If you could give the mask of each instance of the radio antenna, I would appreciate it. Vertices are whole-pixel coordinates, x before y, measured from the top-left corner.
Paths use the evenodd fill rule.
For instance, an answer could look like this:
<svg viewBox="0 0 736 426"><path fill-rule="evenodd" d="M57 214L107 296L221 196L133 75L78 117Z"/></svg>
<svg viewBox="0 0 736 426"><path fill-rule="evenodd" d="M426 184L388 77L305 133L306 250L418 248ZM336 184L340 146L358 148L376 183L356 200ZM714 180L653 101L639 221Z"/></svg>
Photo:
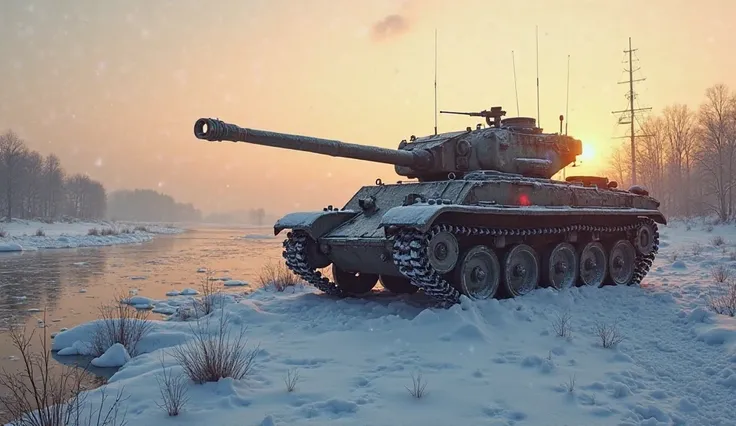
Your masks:
<svg viewBox="0 0 736 426"><path fill-rule="evenodd" d="M540 91L539 74L539 54L538 31L538 24L536 27L536 70L537 74L536 78L537 88L537 127L541 127L540 114L539 95Z"/></svg>
<svg viewBox="0 0 736 426"><path fill-rule="evenodd" d="M568 133L569 113L569 91L570 69L570 56L568 53L567 75L567 86L566 105L565 120L566 118L565 127L565 135L569 134Z"/></svg>
<svg viewBox="0 0 736 426"><path fill-rule="evenodd" d="M517 84L517 79L516 75L515 62L514 52L512 49L512 60L514 77L514 81L516 100L517 112L517 116L520 116L519 103L518 93Z"/></svg>
<svg viewBox="0 0 736 426"><path fill-rule="evenodd" d="M434 134L436 135L438 134L437 117L437 29L435 29L435 55L434 74L435 72L434 79Z"/></svg>

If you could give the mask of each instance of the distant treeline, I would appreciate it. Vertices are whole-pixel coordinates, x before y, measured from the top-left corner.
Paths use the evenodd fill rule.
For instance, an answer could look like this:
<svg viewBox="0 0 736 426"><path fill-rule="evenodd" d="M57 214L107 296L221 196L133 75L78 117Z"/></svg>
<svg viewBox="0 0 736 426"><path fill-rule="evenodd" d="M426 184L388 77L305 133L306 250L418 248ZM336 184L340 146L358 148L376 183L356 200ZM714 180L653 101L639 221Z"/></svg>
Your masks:
<svg viewBox="0 0 736 426"><path fill-rule="evenodd" d="M204 218L204 222L210 223L227 224L248 224L260 226L272 221L275 219L268 216L266 212L263 208L253 208L253 209L228 212L220 212L209 214Z"/></svg>
<svg viewBox="0 0 736 426"><path fill-rule="evenodd" d="M715 215L722 221L730 221L736 219L736 94L725 85L719 84L707 89L702 103L695 110L683 104L668 105L660 115L654 115L643 121L636 142L636 183L647 187L652 196L660 200L662 210L671 217L685 217ZM618 181L625 188L632 183L631 147L629 142L625 142L615 151L610 163L609 177Z"/></svg>
<svg viewBox="0 0 736 426"><path fill-rule="evenodd" d="M98 219L104 217L106 206L106 192L103 185L82 174L67 175L61 165L59 158L53 154L44 157L37 152L29 149L21 138L14 131L10 130L0 136L0 215L8 222L11 218L55 220L65 216L82 219Z"/></svg>
<svg viewBox="0 0 736 426"><path fill-rule="evenodd" d="M151 190L137 189L135 190L123 190L112 192L108 200L108 217L113 220L143 221L152 222L198 222L202 220L202 213L191 204L178 203L171 196Z"/></svg>

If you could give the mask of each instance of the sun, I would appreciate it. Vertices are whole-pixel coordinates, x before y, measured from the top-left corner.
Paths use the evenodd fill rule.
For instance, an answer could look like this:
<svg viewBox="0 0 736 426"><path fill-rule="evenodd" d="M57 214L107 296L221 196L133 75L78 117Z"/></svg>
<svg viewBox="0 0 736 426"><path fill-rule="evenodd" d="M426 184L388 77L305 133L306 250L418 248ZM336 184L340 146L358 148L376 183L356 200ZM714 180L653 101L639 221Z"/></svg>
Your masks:
<svg viewBox="0 0 736 426"><path fill-rule="evenodd" d="M583 142L582 150L582 154L578 156L578 159L584 162L588 161L589 162L596 160L596 147L594 143L590 142Z"/></svg>

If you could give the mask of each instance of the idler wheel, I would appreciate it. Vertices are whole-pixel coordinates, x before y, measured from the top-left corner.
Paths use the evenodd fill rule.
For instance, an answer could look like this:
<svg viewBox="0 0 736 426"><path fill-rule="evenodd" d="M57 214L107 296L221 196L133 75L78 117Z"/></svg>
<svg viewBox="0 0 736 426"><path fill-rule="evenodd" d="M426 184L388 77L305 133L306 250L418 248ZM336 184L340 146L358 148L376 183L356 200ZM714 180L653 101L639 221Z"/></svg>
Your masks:
<svg viewBox="0 0 736 426"><path fill-rule="evenodd" d="M419 289L417 286L413 285L409 279L402 277L386 275L381 275L379 279L380 279L381 285L387 290L395 294L412 294L416 293Z"/></svg>
<svg viewBox="0 0 736 426"><path fill-rule="evenodd" d="M625 285L630 283L634 277L635 267L636 252L632 243L626 240L618 240L612 247L610 252L608 266L611 283L615 285Z"/></svg>
<svg viewBox="0 0 736 426"><path fill-rule="evenodd" d="M653 252L654 242L654 236L655 232L651 224L645 223L640 225L636 232L634 240L634 245L637 252L643 255L648 255Z"/></svg>
<svg viewBox="0 0 736 426"><path fill-rule="evenodd" d="M576 285L578 276L578 260L576 250L570 243L563 242L554 246L549 252L545 260L543 268L543 279L544 283L558 290L574 287Z"/></svg>
<svg viewBox="0 0 736 426"><path fill-rule="evenodd" d="M432 237L429 243L427 251L430 265L439 273L445 273L451 271L457 264L459 256L459 247L457 239L452 233L445 231L441 231Z"/></svg>
<svg viewBox="0 0 736 426"><path fill-rule="evenodd" d="M337 286L345 293L349 295L361 295L370 292L378 281L378 275L355 272L348 272L341 269L333 263L332 268L332 275Z"/></svg>
<svg viewBox="0 0 736 426"><path fill-rule="evenodd" d="M457 280L461 292L470 298L476 300L493 298L497 293L500 283L500 263L494 251L483 245L478 245L469 249L462 257L456 270Z"/></svg>
<svg viewBox="0 0 736 426"><path fill-rule="evenodd" d="M524 244L517 244L510 249L505 256L503 276L504 280L505 288L509 296L514 297L524 295L537 288L540 280L540 263L536 252L531 246Z"/></svg>
<svg viewBox="0 0 736 426"><path fill-rule="evenodd" d="M598 242L589 242L581 249L579 259L579 279L582 284L588 286L600 287L605 279L607 270L607 260L605 250L602 244Z"/></svg>

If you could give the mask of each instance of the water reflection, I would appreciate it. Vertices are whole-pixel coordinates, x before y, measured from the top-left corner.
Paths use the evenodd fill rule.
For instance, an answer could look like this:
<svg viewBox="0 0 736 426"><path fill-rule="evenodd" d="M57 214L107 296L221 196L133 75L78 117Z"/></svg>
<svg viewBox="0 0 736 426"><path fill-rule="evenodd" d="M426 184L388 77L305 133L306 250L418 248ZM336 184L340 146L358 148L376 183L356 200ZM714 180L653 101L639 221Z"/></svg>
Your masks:
<svg viewBox="0 0 736 426"><path fill-rule="evenodd" d="M16 322L24 322L31 316L37 314L32 309L41 309L52 310L57 309L64 285L79 289L89 286L94 276L100 275L106 270L107 252L78 249L67 251L46 251L28 252L18 256L0 256L0 320L7 322L12 319ZM86 261L78 261L82 257Z"/></svg>
<svg viewBox="0 0 736 426"><path fill-rule="evenodd" d="M36 328L45 317L51 333L96 318L99 306L110 302L116 294L127 294L132 291L156 299L166 299L165 293L173 289L198 288L203 275L196 272L199 267L206 267L217 271L216 276L253 282L257 277L263 264L269 261L281 261L282 237L259 239L241 237L251 234L269 234L263 229L202 229L178 235L160 235L147 243L94 248L42 250L34 252L0 254L0 322L5 326L12 323ZM6 341L0 332L0 356L8 354ZM242 287L229 289L226 291L243 291Z"/></svg>

